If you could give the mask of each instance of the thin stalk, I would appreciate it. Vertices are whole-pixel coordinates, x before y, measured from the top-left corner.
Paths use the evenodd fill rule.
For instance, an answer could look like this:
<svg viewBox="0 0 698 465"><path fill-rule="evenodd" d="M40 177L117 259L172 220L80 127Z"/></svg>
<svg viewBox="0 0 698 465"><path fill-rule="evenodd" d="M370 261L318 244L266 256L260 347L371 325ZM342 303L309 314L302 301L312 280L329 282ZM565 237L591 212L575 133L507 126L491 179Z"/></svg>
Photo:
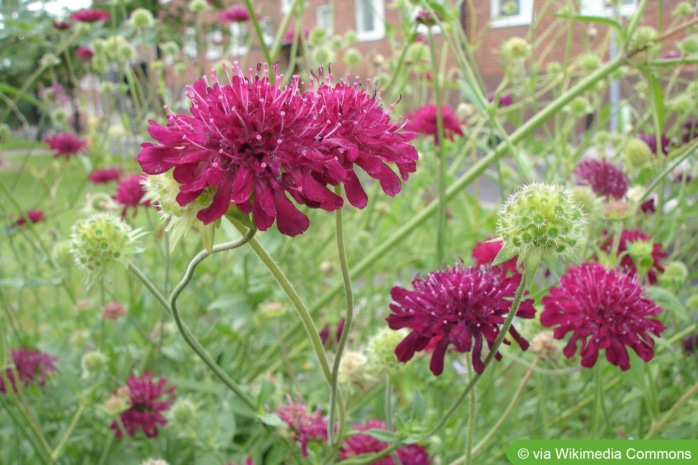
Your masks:
<svg viewBox="0 0 698 465"><path fill-rule="evenodd" d="M595 385L594 408L592 420L592 439L599 439L599 430L600 418L602 414L603 394L603 387L602 364L599 360L596 364L594 376L595 380Z"/></svg>
<svg viewBox="0 0 698 465"><path fill-rule="evenodd" d="M464 456L466 465L471 465L473 452L472 447L473 441L473 437L475 430L475 414L477 406L476 399L476 392L473 388L470 393L470 407L469 411L466 441L465 456ZM467 364L468 373L469 377L472 376L473 369L471 364Z"/></svg>
<svg viewBox="0 0 698 465"><path fill-rule="evenodd" d="M0 402L5 410L8 414L12 421L17 427L25 437L32 447L37 456L41 462L45 464L49 463L46 459L46 451L42 450L36 442L36 439L31 436L18 419L12 411L7 405L4 396L0 396ZM5 377L4 372L0 376ZM9 384L5 384L6 386Z"/></svg>
<svg viewBox="0 0 698 465"><path fill-rule="evenodd" d="M257 37L259 41L261 49L267 63L270 68L273 64L272 57L273 57L264 39L264 35L258 19L253 7L251 0L244 0L245 6L249 13L251 21ZM284 31L285 29L280 30Z"/></svg>
<svg viewBox="0 0 698 465"><path fill-rule="evenodd" d="M651 439L656 433L660 431L667 422L685 402L698 392L698 383L696 383L678 399L676 403L672 406L662 418L662 419L652 424L650 429L643 439Z"/></svg>
<svg viewBox="0 0 698 465"><path fill-rule="evenodd" d="M80 418L85 408L85 406L81 403L79 403L78 409L73 417L71 422L68 427L58 445L51 454L52 461L56 462L62 453L66 443Z"/></svg>
<svg viewBox="0 0 698 465"><path fill-rule="evenodd" d="M354 301L351 277L347 261L344 235L343 216L342 208L338 208L335 212L336 241L345 295L345 324L338 345L332 369L330 387L330 398L328 430L328 441L334 448L338 448L344 434L346 419L346 408L343 397L338 385L338 375L343 353L353 321L354 311ZM334 436L334 431L336 407L339 407L339 423L336 438ZM338 196L343 197L342 185L335 186L335 192Z"/></svg>

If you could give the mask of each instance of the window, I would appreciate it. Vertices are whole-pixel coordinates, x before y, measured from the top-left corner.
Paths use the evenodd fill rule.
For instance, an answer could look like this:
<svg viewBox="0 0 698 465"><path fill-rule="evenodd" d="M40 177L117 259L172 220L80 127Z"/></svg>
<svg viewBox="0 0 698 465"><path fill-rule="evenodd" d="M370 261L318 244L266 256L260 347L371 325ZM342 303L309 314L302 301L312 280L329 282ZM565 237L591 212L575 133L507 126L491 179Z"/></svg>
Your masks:
<svg viewBox="0 0 698 465"><path fill-rule="evenodd" d="M355 0L356 24L357 39L360 41L368 41L382 39L385 35L384 12L384 4L383 0Z"/></svg>
<svg viewBox="0 0 698 465"><path fill-rule="evenodd" d="M274 41L274 35L272 23L270 17L265 17L261 20L260 25L262 30L263 40L267 46L271 46Z"/></svg>
<svg viewBox="0 0 698 465"><path fill-rule="evenodd" d="M491 10L491 21L490 26L494 28L527 25L531 24L533 16L533 0L490 0Z"/></svg>
<svg viewBox="0 0 698 465"><path fill-rule="evenodd" d="M423 24L418 24L416 29L417 33L422 35L426 35L430 32L432 34L436 34L441 33L441 28L438 24L430 27ZM412 18L416 18L416 17L420 11L425 10L425 8L419 7L414 7L412 11ZM444 0L435 0L435 2L443 6Z"/></svg>
<svg viewBox="0 0 698 465"><path fill-rule="evenodd" d="M230 24L230 35L231 39L230 50L230 55L235 56L245 55L249 52L248 41L248 32L246 23L234 22Z"/></svg>
<svg viewBox="0 0 698 465"><path fill-rule="evenodd" d="M613 0L581 0L580 9L580 14L590 16L604 16L608 17L614 15L614 4L617 2ZM631 15L635 12L637 5L637 0L619 0L617 4L621 16L627 16Z"/></svg>
<svg viewBox="0 0 698 465"><path fill-rule="evenodd" d="M223 55L223 35L221 31L216 29L211 31L206 34L206 58L209 60L216 60L220 59Z"/></svg>
<svg viewBox="0 0 698 465"><path fill-rule="evenodd" d="M187 27L184 31L183 36L183 51L185 55L189 58L193 58L197 57L197 49L196 32L195 28L191 27Z"/></svg>
<svg viewBox="0 0 698 465"><path fill-rule="evenodd" d="M293 0L281 0L281 12L284 14L286 14L290 12Z"/></svg>
<svg viewBox="0 0 698 465"><path fill-rule="evenodd" d="M330 5L321 5L316 8L316 23L317 27L326 30L327 36L331 36L333 32L333 26L332 9Z"/></svg>

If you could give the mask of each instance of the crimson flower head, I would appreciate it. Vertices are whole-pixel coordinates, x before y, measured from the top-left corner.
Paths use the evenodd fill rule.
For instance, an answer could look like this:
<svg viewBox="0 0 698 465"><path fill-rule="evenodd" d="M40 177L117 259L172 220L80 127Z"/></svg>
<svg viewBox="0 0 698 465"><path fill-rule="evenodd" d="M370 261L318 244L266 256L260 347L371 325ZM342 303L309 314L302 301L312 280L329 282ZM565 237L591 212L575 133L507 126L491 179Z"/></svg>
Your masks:
<svg viewBox="0 0 698 465"><path fill-rule="evenodd" d="M44 387L48 374L57 371L55 364L57 358L37 350L29 350L25 348L20 348L19 350L11 349L11 357L17 373L18 379L25 387L34 383L40 387ZM18 391L17 390L15 375L11 368L6 368L5 374L11 385L14 392ZM6 388L2 376L0 376L0 393L6 393Z"/></svg>
<svg viewBox="0 0 698 465"><path fill-rule="evenodd" d="M90 49L86 47L78 47L75 52L78 59L82 61L83 62L88 62L93 58L94 54L94 52Z"/></svg>
<svg viewBox="0 0 698 465"><path fill-rule="evenodd" d="M639 134L638 137L641 140L647 145L650 150L651 154L658 155L657 139L654 134ZM661 151L664 155L668 154L671 141L665 134L660 134Z"/></svg>
<svg viewBox="0 0 698 465"><path fill-rule="evenodd" d="M682 124L682 139L685 144L696 138L698 138L698 119L689 119Z"/></svg>
<svg viewBox="0 0 698 465"><path fill-rule="evenodd" d="M606 197L607 199L611 196L617 199L622 199L628 191L627 178L623 171L611 163L604 161L587 158L580 162L575 171L575 175L582 179L586 180L595 194Z"/></svg>
<svg viewBox="0 0 698 465"><path fill-rule="evenodd" d="M321 414L321 409L320 405L315 412L309 412L305 403L299 402L292 402L289 397L288 403L276 412L283 421L286 422L291 430L291 435L292 439L301 441L301 449L303 456L308 456L307 444L309 439L328 440L327 431L328 425L326 420Z"/></svg>
<svg viewBox="0 0 698 465"><path fill-rule="evenodd" d="M68 22L58 21L53 21L53 27L58 30L65 30L69 29L72 25L72 24Z"/></svg>
<svg viewBox="0 0 698 465"><path fill-rule="evenodd" d="M45 220L45 213L40 210L29 210L24 213L28 219L30 223L36 223ZM22 215L16 220L15 224L18 226L24 226L27 222L24 215Z"/></svg>
<svg viewBox="0 0 698 465"><path fill-rule="evenodd" d="M175 399L174 391L177 387L173 385L165 389L168 380L162 377L156 381L153 374L145 372L142 376L131 376L128 380L127 384L130 407L126 410L120 413L121 424L129 436L134 436L138 429L142 429L146 437L153 438L158 436L158 425L164 426L168 421L162 413L169 410L171 404ZM109 427L115 431L115 437L121 437L123 433L118 421L114 421Z"/></svg>
<svg viewBox="0 0 698 465"><path fill-rule="evenodd" d="M145 189L141 183L144 179L144 175L134 174L122 180L117 187L116 193L113 197L118 203L124 206L122 212L122 217L125 217L128 209L132 207L134 210L134 217L137 212L138 206L150 206L150 201L141 201L145 195Z"/></svg>
<svg viewBox="0 0 698 465"><path fill-rule="evenodd" d="M641 231L633 230L622 230L618 246L617 256L621 257L620 266L632 274L637 274L637 268L636 264L631 256L628 252L629 245L636 241L652 242L651 237ZM657 274L665 272L660 263L667 255L667 252L663 250L660 243L653 243L651 252L652 266L647 273L648 283L652 285L657 282ZM601 248L605 253L610 254L613 241L613 236L605 231L601 241Z"/></svg>
<svg viewBox="0 0 698 465"><path fill-rule="evenodd" d="M110 168L96 169L89 175L88 180L93 183L98 184L105 184L110 182L119 180L121 173L121 167L108 167Z"/></svg>
<svg viewBox="0 0 698 465"><path fill-rule="evenodd" d="M50 138L44 140L49 146L49 148L56 151L53 157L65 156L67 160L73 155L83 152L87 149L87 143L79 138L79 137L71 133L59 133Z"/></svg>
<svg viewBox="0 0 698 465"><path fill-rule="evenodd" d="M439 21L443 21L443 19L439 13L435 11L433 16L428 10L424 9L420 9L415 18L415 22L428 26L432 26L437 24L437 20Z"/></svg>
<svg viewBox="0 0 698 465"><path fill-rule="evenodd" d="M682 344L684 351L685 355L691 355L698 352L698 334L691 334L682 339Z"/></svg>
<svg viewBox="0 0 698 465"><path fill-rule="evenodd" d="M549 295L541 299L545 308L540 317L541 324L546 327L554 327L554 338L561 339L571 331L572 335L562 353L569 358L575 355L579 341L582 367L590 368L596 363L600 350L605 350L607 360L624 371L630 368L629 358L626 346L634 350L643 361L650 361L654 355L654 341L650 335L659 336L666 328L660 321L648 317L659 314L663 311L657 304L643 295L643 291L635 276L608 270L599 264L584 263L580 266L572 266L562 278L559 287L552 288Z"/></svg>
<svg viewBox="0 0 698 465"><path fill-rule="evenodd" d="M510 277L505 276L503 269L476 267L467 268L459 263L452 267L429 273L424 279L416 278L412 283L413 291L396 286L390 291L394 303L390 305L392 312L387 319L389 327L394 330L408 328L412 330L398 345L394 351L399 361L405 362L410 360L417 351L433 346L430 369L435 376L443 373L445 353L451 343L458 352L471 352L472 366L479 375L485 370L482 358L483 341L492 347L506 318L522 276L518 273ZM521 301L516 317L533 318L536 312L531 299ZM526 350L530 344L511 325L509 333L522 349ZM498 361L502 357L498 351L495 356Z"/></svg>
<svg viewBox="0 0 698 465"><path fill-rule="evenodd" d="M433 135L435 144L439 145L437 125L437 106L432 104L421 107L409 114L407 118L408 122L405 125L405 129L429 135ZM455 135L463 136L463 132L461 127L462 123L457 118L449 106L441 106L443 121L444 136L453 141Z"/></svg>
<svg viewBox="0 0 698 465"><path fill-rule="evenodd" d="M92 23L100 21L108 21L110 17L109 11L88 9L80 11L71 14L70 19L80 22L88 23Z"/></svg>
<svg viewBox="0 0 698 465"><path fill-rule="evenodd" d="M492 264L503 247L503 243L501 240L497 241L488 240L484 242L478 242L472 250L471 255L478 266L488 266ZM517 266L517 257L515 257L499 265L506 273L519 273Z"/></svg>
<svg viewBox="0 0 698 465"><path fill-rule="evenodd" d="M506 107L511 106L514 102L513 95L509 94L504 94L506 95L500 95L498 98L497 103L498 107ZM489 102L494 102L495 98L497 98L496 94L491 94L487 97Z"/></svg>
<svg viewBox="0 0 698 465"><path fill-rule="evenodd" d="M321 80L322 74L301 92L297 76L286 86L281 88L282 77L278 76L272 84L266 67L258 66L256 75L245 76L237 63L229 72L229 84L221 84L214 72L211 83L204 77L187 88L192 116L171 114L165 127L151 120L149 134L160 144L144 143L137 159L145 173L155 175L173 169L173 177L180 185L177 201L183 207L201 196L212 199L208 207L199 210L196 217L206 225L220 219L232 205L245 213L251 213L258 230L266 230L276 221L280 233L291 236L306 232L310 220L291 202L332 212L343 206L343 199L328 188L344 184L348 201L358 209L367 205L367 197L354 168L360 168L379 181L385 193L392 196L401 191L401 182L416 170L417 151L409 142L417 135L400 131L401 127L391 122L388 111L380 106L380 93L367 94L358 84L334 83L330 75ZM389 167L395 164L400 176Z"/></svg>
<svg viewBox="0 0 698 465"><path fill-rule="evenodd" d="M379 452L388 447L388 443L380 440L368 434L359 433L345 439L343 444L340 448L340 459L346 459L352 457ZM396 453L402 465L430 465L431 462L425 447L415 444L411 444L397 449ZM381 421L376 419L372 419L363 424L353 424L355 430L364 431L372 429L388 430L387 426ZM388 455L370 463L373 465L394 465L395 463L392 456Z"/></svg>
<svg viewBox="0 0 698 465"><path fill-rule="evenodd" d="M245 7L239 5L235 5L224 10L219 13L218 18L218 22L221 24L236 23L240 23L244 22L249 21L251 17L248 11Z"/></svg>

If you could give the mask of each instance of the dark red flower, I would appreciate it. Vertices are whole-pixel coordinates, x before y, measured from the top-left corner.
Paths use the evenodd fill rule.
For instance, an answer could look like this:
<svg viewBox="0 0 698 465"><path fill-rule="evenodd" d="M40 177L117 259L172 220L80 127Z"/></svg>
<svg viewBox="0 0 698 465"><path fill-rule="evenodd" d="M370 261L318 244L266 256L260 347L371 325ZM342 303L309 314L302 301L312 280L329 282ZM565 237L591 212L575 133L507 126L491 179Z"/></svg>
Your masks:
<svg viewBox="0 0 698 465"><path fill-rule="evenodd" d="M20 348L19 350L11 349L11 357L16 370L19 381L26 387L33 383L42 388L45 384L48 374L57 371L55 364L57 358L37 350L29 350L25 348ZM8 368L4 371L15 393L17 390L16 381L12 368ZM0 376L0 393L6 393L6 388L2 376Z"/></svg>
<svg viewBox="0 0 698 465"><path fill-rule="evenodd" d="M443 21L443 19L439 13L435 11L435 16L431 14L428 10L424 9L420 9L415 18L415 22L428 26L433 26L437 24L437 20L439 21Z"/></svg>
<svg viewBox="0 0 698 465"><path fill-rule="evenodd" d="M300 441L303 456L308 456L307 445L309 439L328 440L327 432L328 426L326 419L321 414L321 409L319 406L315 412L309 412L305 403L299 402L292 402L289 397L288 403L276 412L283 421L287 423L291 430L291 439Z"/></svg>
<svg viewBox="0 0 698 465"><path fill-rule="evenodd" d="M689 119L683 123L682 128L682 139L685 144L696 138L698 138L698 119Z"/></svg>
<svg viewBox="0 0 698 465"><path fill-rule="evenodd" d="M75 52L78 59L84 62L88 62L93 58L94 54L94 52L90 49L86 47L78 47Z"/></svg>
<svg viewBox="0 0 698 465"><path fill-rule="evenodd" d="M636 230L623 230L621 234L617 251L617 256L621 256L620 266L632 274L637 274L637 268L633 258L627 253L629 244L638 240L648 242L652 241L651 237L646 234ZM654 285L657 281L657 274L665 272L660 263L668 254L664 251L660 243L653 243L651 255L653 262L652 266L647 273L648 283ZM604 231L600 243L601 248L605 253L610 254L613 241L613 237L608 231Z"/></svg>
<svg viewBox="0 0 698 465"><path fill-rule="evenodd" d="M416 134L397 132L402 128L390 122L389 111L380 107L378 94L368 95L356 83L352 86L343 82L332 85L331 76L312 85L304 92L300 91L297 76L283 89L280 76L271 84L267 69L259 65L257 74L246 77L239 66L231 70L230 85L221 85L214 73L212 86L206 78L198 80L186 91L192 103L191 115L170 115L165 128L151 120L150 135L162 145L144 143L137 159L147 174L160 174L173 168L174 179L181 184L177 200L184 207L205 192L215 192L211 205L198 212L197 218L206 225L221 218L233 204L246 213L252 213L254 222L260 230L266 230L276 221L280 233L291 236L306 232L310 220L290 201L288 194L300 205L332 211L343 206L343 200L327 187L344 184L348 201L359 209L367 205L367 197L354 170L355 164L377 180L387 194L394 195L401 190L400 179L387 164L396 164L404 181L416 168L417 151L408 143Z"/></svg>
<svg viewBox="0 0 698 465"><path fill-rule="evenodd" d="M218 15L218 22L221 24L226 24L234 22L239 23L249 21L251 17L248 11L245 7L239 5L235 5L226 9L222 11Z"/></svg>
<svg viewBox="0 0 698 465"><path fill-rule="evenodd" d="M691 355L698 351L698 334L692 334L682 339L682 344L684 351L686 355Z"/></svg>
<svg viewBox="0 0 698 465"><path fill-rule="evenodd" d="M334 341L329 339L330 331L330 324L326 324L319 333L320 338L323 344L327 347L331 347L340 341L344 328L346 322L346 318L341 318L337 324Z"/></svg>
<svg viewBox="0 0 698 465"><path fill-rule="evenodd" d="M498 107L506 107L511 106L514 102L513 96L510 94L503 94L505 95L501 95L498 97L498 101L497 103ZM488 96L488 101L490 102L494 102L496 95L493 93Z"/></svg>
<svg viewBox="0 0 698 465"><path fill-rule="evenodd" d="M618 168L609 162L587 158L582 160L577 167L575 171L576 176L587 181L595 194L604 196L607 198L611 196L617 199L622 199L625 195L628 189L626 175Z"/></svg>
<svg viewBox="0 0 698 465"><path fill-rule="evenodd" d="M128 436L134 436L138 429L142 429L146 437L153 438L158 436L158 425L164 426L168 421L162 413L170 409L170 405L175 399L174 392L177 387L173 385L166 389L163 389L169 380L161 378L156 381L153 374L145 372L141 377L131 376L127 383L130 407L120 414L121 422ZM114 421L109 427L115 431L115 437L121 437L123 433L118 422Z"/></svg>
<svg viewBox="0 0 698 465"><path fill-rule="evenodd" d="M88 180L93 183L98 184L104 184L108 183L112 181L118 181L120 177L121 173L121 167L108 167L110 168L97 169L92 172L89 177Z"/></svg>
<svg viewBox="0 0 698 465"><path fill-rule="evenodd" d="M79 137L71 133L59 133L50 138L44 140L49 146L49 148L56 151L54 155L55 158L64 155L68 160L73 155L83 152L87 149L87 143L79 138Z"/></svg>
<svg viewBox="0 0 698 465"><path fill-rule="evenodd" d="M71 23L60 21L53 21L53 27L58 30L65 30L69 29L72 25Z"/></svg>
<svg viewBox="0 0 698 465"><path fill-rule="evenodd" d="M487 266L492 264L503 246L503 241L496 241L488 240L484 242L478 242L473 249L471 255L478 266ZM515 274L520 272L517 268L517 256L497 266L503 269L507 273Z"/></svg>
<svg viewBox="0 0 698 465"><path fill-rule="evenodd" d="M116 193L113 197L117 202L124 206L122 213L122 217L126 217L127 209L133 207L135 216L138 206L150 206L150 201L142 201L145 194L145 189L141 183L145 179L143 175L134 174L122 180L117 187Z"/></svg>
<svg viewBox="0 0 698 465"><path fill-rule="evenodd" d="M647 213L647 214L656 212L656 210L654 198L650 198L646 200L640 205L640 207L643 213Z"/></svg>
<svg viewBox="0 0 698 465"><path fill-rule="evenodd" d="M398 360L405 362L411 359L417 351L424 350L431 341L436 341L431 358L430 369L437 376L443 372L445 353L451 343L458 352L472 352L471 358L473 367L478 374L484 372L484 364L482 360L483 339L492 347L511 307L512 301L522 277L519 273L507 278L502 269L490 269L482 267L467 268L460 264L430 273L423 279L416 278L412 283L413 292L395 285L390 292L394 302L390 307L393 313L386 318L390 329L411 328L411 332L398 345L395 350ZM536 312L531 299L522 300L516 315L522 318L533 318ZM509 333L522 349L526 350L530 344L511 325ZM501 354L497 351L496 359L501 360Z"/></svg>
<svg viewBox="0 0 698 465"><path fill-rule="evenodd" d="M643 361L650 361L654 355L654 341L650 335L659 336L666 328L660 321L647 317L659 314L663 311L655 302L643 296L643 291L635 276L608 270L599 264L584 263L580 266L572 266L562 278L559 287L553 287L548 295L541 300L545 308L540 317L541 324L546 327L558 326L554 329L554 338L561 339L569 332L573 333L563 351L566 357L571 358L577 352L577 343L581 342L581 365L588 368L595 365L600 350L605 350L607 360L624 371L630 368L629 358L626 346L634 350Z"/></svg>
<svg viewBox="0 0 698 465"><path fill-rule="evenodd" d="M655 134L639 134L638 137L641 140L647 145L650 150L651 154L658 155L657 144L657 140ZM668 137L663 134L661 136L660 134L661 151L664 155L668 154L671 141Z"/></svg>
<svg viewBox="0 0 698 465"><path fill-rule="evenodd" d="M80 11L71 14L70 19L75 21L87 23L91 23L101 21L108 21L110 17L109 11L88 9Z"/></svg>
<svg viewBox="0 0 698 465"><path fill-rule="evenodd" d="M45 213L40 210L29 210L25 212L26 218L28 218L30 223L36 223L45 220ZM22 215L16 220L15 224L18 226L24 226L27 222L24 215Z"/></svg>
<svg viewBox="0 0 698 465"><path fill-rule="evenodd" d="M422 107L409 114L407 118L408 121L405 125L405 129L429 135L433 135L435 144L439 145L437 126L437 109L436 105L430 104ZM453 141L456 134L462 136L463 132L461 127L462 123L457 118L451 109L446 106L442 106L441 109L443 120L443 124L444 136Z"/></svg>
<svg viewBox="0 0 698 465"><path fill-rule="evenodd" d="M388 443L382 441L368 434L359 433L345 439L340 449L340 459L346 459L351 457L379 452L388 447ZM395 451L402 465L430 465L430 459L426 450L424 447L416 444L412 444L399 448ZM363 424L353 424L355 430L364 431L375 429L387 430L387 426L381 421L376 419L372 419ZM371 465L395 465L391 455L387 455L371 463Z"/></svg>

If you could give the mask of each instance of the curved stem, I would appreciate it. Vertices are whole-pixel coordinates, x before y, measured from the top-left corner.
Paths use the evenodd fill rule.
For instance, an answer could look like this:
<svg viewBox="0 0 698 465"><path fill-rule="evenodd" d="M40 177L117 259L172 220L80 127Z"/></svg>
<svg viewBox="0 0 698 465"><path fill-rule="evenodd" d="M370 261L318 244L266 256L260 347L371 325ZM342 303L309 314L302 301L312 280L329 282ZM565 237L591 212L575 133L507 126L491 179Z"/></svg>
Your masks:
<svg viewBox="0 0 698 465"><path fill-rule="evenodd" d="M678 409L682 405L692 396L698 392L698 383L695 383L689 390L684 393L662 418L659 422L653 422L650 430L644 438L645 439L651 439L666 423L669 419Z"/></svg>
<svg viewBox="0 0 698 465"><path fill-rule="evenodd" d="M354 301L351 278L347 261L344 236L342 207L335 210L335 221L337 248L345 293L346 316L343 330L341 334L333 364L330 385L330 406L328 428L328 441L333 448L338 448L343 437L345 427L346 407L338 386L338 374L342 356L353 321L353 313ZM336 439L334 437L335 407L339 407L339 422ZM341 197L343 189L341 183L335 187L335 193Z"/></svg>
<svg viewBox="0 0 698 465"><path fill-rule="evenodd" d="M331 384L332 374L323 345L316 326L307 308L291 283L288 279L283 271L262 245L256 238L251 237L248 243L252 249L264 264L282 288L293 305L297 312L307 333L320 364L325 379L330 386ZM232 220L235 227L242 232L245 228L236 220Z"/></svg>
<svg viewBox="0 0 698 465"><path fill-rule="evenodd" d="M261 49L265 58L265 60L270 67L273 65L272 56L268 47L264 39L264 35L253 7L251 0L244 0L245 6L249 13L251 21L257 37L259 41Z"/></svg>

